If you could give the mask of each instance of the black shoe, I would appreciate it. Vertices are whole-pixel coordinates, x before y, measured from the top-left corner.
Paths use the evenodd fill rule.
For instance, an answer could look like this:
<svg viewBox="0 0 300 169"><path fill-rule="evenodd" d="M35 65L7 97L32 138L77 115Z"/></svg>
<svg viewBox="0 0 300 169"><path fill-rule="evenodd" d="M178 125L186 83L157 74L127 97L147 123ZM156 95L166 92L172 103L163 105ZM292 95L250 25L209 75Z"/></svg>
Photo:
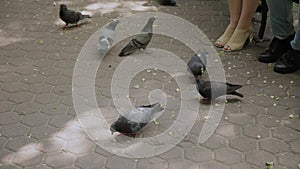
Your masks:
<svg viewBox="0 0 300 169"><path fill-rule="evenodd" d="M300 51L295 50L291 48L291 49L287 50L289 51L285 53L280 60L276 62L274 66L274 70L275 72L284 74L287 73L292 73L296 71L300 68Z"/></svg>
<svg viewBox="0 0 300 169"><path fill-rule="evenodd" d="M275 62L280 59L282 55L288 51L291 47L290 48L290 43L293 39L295 34L293 34L291 35L285 39L281 40L275 37L272 39L271 44L270 44L268 49L260 54L258 57L258 59L260 62L267 63L271 63Z"/></svg>

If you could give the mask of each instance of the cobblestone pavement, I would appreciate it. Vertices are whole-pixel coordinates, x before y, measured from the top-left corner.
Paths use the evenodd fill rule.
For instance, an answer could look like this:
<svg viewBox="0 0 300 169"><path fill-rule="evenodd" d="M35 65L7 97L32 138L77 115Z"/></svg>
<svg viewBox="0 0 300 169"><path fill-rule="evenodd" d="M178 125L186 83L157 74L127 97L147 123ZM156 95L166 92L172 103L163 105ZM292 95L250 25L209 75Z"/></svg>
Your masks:
<svg viewBox="0 0 300 169"><path fill-rule="evenodd" d="M226 104L222 119L214 134L204 144L197 144L197 138L207 116L205 114L198 116L197 121L187 136L177 145L169 151L154 157L142 159L131 159L117 156L105 151L96 144L85 134L77 120L72 98L72 76L75 63L82 47L91 35L101 27L118 16L141 12L133 10L158 11L168 13L184 18L197 25L212 42L222 33L228 23L228 14L226 0L178 0L178 7L163 7L153 3L143 6L144 1L119 0L115 1L103 0L99 7L96 0L53 1L31 0L1 0L0 5L0 87L0 168L7 169L23 168L30 169L70 168L142 169L262 169L266 168L265 162L275 162L274 169L298 169L300 162L300 76L299 72L287 75L276 74L272 70L272 65L258 63L256 55L267 46L269 42L258 44L250 44L243 51L231 53L224 53L217 49L223 64L227 81L244 85L240 91L245 97L240 100L230 99ZM163 80L169 79L168 75L158 70L151 70L152 76L146 70L137 75L131 84L130 94L137 105L145 103L145 94L154 89L162 89L169 95L174 96L166 117L162 116L158 120L160 124L158 128L152 122L145 130L145 135L154 130L158 133L170 125L169 114L175 113L179 108L177 85L174 81ZM115 63L119 63L121 59L115 56L122 47L117 45L110 52L97 72L96 85L97 100L107 120L112 122L117 115L111 98L110 85ZM82 24L78 27L72 27L64 30L58 29L64 25L58 18L58 9L60 3L67 3L71 9L83 10L93 14L92 19ZM170 42L166 38L154 36L150 46L172 49L180 56L192 56L190 51L180 50L175 46L179 44L174 41ZM190 57L182 57L186 62ZM93 125L93 118L89 123ZM106 66L111 63L111 67Z"/></svg>

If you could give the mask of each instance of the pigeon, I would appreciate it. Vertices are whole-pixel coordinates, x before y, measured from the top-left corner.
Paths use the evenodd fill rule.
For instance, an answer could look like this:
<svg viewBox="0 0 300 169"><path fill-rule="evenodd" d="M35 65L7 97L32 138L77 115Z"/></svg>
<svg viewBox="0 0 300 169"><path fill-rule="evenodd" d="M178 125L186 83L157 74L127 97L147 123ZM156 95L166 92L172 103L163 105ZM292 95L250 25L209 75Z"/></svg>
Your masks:
<svg viewBox="0 0 300 169"><path fill-rule="evenodd" d="M159 0L157 1L161 4L159 5L172 6L176 6L176 2L173 0Z"/></svg>
<svg viewBox="0 0 300 169"><path fill-rule="evenodd" d="M117 121L113 122L110 128L110 129L113 135L114 132L118 132L121 134L131 137L136 137L140 132L153 118L156 113L161 112L164 108L160 106L162 105L159 103L153 103L155 104L139 106L134 109L130 111L125 113L124 115L120 115Z"/></svg>
<svg viewBox="0 0 300 169"><path fill-rule="evenodd" d="M72 10L68 10L66 5L65 4L61 4L60 6L60 10L59 14L60 18L67 24L63 27L63 29L67 27L68 24L76 24L77 26L77 23L81 20L85 19L86 18L92 18L88 15L84 15L79 12L76 12Z"/></svg>
<svg viewBox="0 0 300 169"><path fill-rule="evenodd" d="M147 23L144 28L143 28L141 33L134 36L130 42L123 48L119 54L120 58L121 57L127 56L135 52L140 49L146 49L147 45L148 45L152 38L153 32L153 22L155 21L155 17L151 17L147 22Z"/></svg>
<svg viewBox="0 0 300 169"><path fill-rule="evenodd" d="M196 79L198 90L200 94L204 99L203 100L208 103L212 100L224 95L235 95L240 97L243 98L243 96L242 94L237 92L236 90L242 87L241 85L227 83L215 81L205 81L201 79ZM213 90L213 94L212 92Z"/></svg>
<svg viewBox="0 0 300 169"><path fill-rule="evenodd" d="M100 33L98 44L98 49L100 53L105 53L111 48L113 41L113 40L115 36L115 29L117 25L119 22L119 20L113 20L109 25L102 29L102 31Z"/></svg>
<svg viewBox="0 0 300 169"><path fill-rule="evenodd" d="M206 70L207 59L208 53L206 52L201 51L199 52L198 53L198 54L193 55L191 59L189 61L187 65L188 65L188 71L192 73L196 79L197 78L200 77L200 79L202 75Z"/></svg>

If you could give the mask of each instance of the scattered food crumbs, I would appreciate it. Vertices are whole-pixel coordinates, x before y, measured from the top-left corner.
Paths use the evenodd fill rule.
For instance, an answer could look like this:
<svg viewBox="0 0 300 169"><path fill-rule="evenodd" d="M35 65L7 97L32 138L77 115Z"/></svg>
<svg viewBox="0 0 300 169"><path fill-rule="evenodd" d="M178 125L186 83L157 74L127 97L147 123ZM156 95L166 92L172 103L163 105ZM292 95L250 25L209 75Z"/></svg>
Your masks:
<svg viewBox="0 0 300 169"><path fill-rule="evenodd" d="M290 97L290 94L288 90L287 93L287 97Z"/></svg>
<svg viewBox="0 0 300 169"><path fill-rule="evenodd" d="M265 80L262 82L265 84L268 82Z"/></svg>
<svg viewBox="0 0 300 169"><path fill-rule="evenodd" d="M174 112L170 117L170 119L175 119L176 114L175 116Z"/></svg>
<svg viewBox="0 0 300 169"><path fill-rule="evenodd" d="M259 135L257 135L257 138L260 139L262 137Z"/></svg>
<svg viewBox="0 0 300 169"><path fill-rule="evenodd" d="M265 163L268 169L273 169L274 167L274 162L267 162Z"/></svg>
<svg viewBox="0 0 300 169"><path fill-rule="evenodd" d="M157 74L155 72L151 74L155 76Z"/></svg>
<svg viewBox="0 0 300 169"><path fill-rule="evenodd" d="M178 88L177 87L176 92L179 92L181 90Z"/></svg>
<svg viewBox="0 0 300 169"><path fill-rule="evenodd" d="M280 99L280 97L276 96L275 99L277 101L281 100Z"/></svg>
<svg viewBox="0 0 300 169"><path fill-rule="evenodd" d="M294 118L294 116L295 115L291 114L289 116L290 119Z"/></svg>
<svg viewBox="0 0 300 169"><path fill-rule="evenodd" d="M134 85L134 88L137 89L139 88L139 85Z"/></svg>
<svg viewBox="0 0 300 169"><path fill-rule="evenodd" d="M279 88L283 88L283 86L281 85L279 85Z"/></svg>
<svg viewBox="0 0 300 169"><path fill-rule="evenodd" d="M272 63L269 63L268 66L270 69L272 67Z"/></svg>
<svg viewBox="0 0 300 169"><path fill-rule="evenodd" d="M146 72L150 73L151 71L151 69L147 69Z"/></svg>
<svg viewBox="0 0 300 169"><path fill-rule="evenodd" d="M228 117L226 115L224 119L227 120L228 120Z"/></svg>
<svg viewBox="0 0 300 169"><path fill-rule="evenodd" d="M205 116L202 118L207 119L213 118L210 116Z"/></svg>
<svg viewBox="0 0 300 169"><path fill-rule="evenodd" d="M277 104L275 103L273 104L274 108Z"/></svg>
<svg viewBox="0 0 300 169"><path fill-rule="evenodd" d="M290 81L291 84L295 83L293 82L295 81Z"/></svg>
<svg viewBox="0 0 300 169"><path fill-rule="evenodd" d="M159 125L159 123L154 117L153 119L153 123L154 121L155 125Z"/></svg>
<svg viewBox="0 0 300 169"><path fill-rule="evenodd" d="M147 79L143 78L142 77L142 81L145 81Z"/></svg>

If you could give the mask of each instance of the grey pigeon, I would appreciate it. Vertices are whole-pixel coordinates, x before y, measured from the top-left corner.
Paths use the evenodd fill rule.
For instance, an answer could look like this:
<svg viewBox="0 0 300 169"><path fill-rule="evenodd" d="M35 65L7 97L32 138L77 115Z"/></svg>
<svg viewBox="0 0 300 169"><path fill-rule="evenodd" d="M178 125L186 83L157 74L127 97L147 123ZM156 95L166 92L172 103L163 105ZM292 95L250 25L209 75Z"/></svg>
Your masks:
<svg viewBox="0 0 300 169"><path fill-rule="evenodd" d="M159 5L172 6L176 6L176 2L173 0L159 0L157 1L161 4Z"/></svg>
<svg viewBox="0 0 300 169"><path fill-rule="evenodd" d="M189 71L193 74L195 78L201 77L202 75L206 70L207 59L208 53L206 52L201 51L199 52L198 53L198 54L193 55L191 59L189 61L187 65L188 65L188 71Z"/></svg>
<svg viewBox="0 0 300 169"><path fill-rule="evenodd" d="M111 48L115 35L115 30L116 26L119 22L119 20L113 20L110 24L101 30L98 43L98 49L100 53L105 53Z"/></svg>
<svg viewBox="0 0 300 169"><path fill-rule="evenodd" d="M136 137L141 131L153 118L156 113L160 112L164 109L162 108L160 103L155 103L155 104L139 106L135 108L135 109L125 113L124 115L120 115L118 119L111 125L110 129L112 133L117 132L118 132L127 136L132 137Z"/></svg>
<svg viewBox="0 0 300 169"><path fill-rule="evenodd" d="M198 90L201 95L204 99L204 101L208 102L208 103L212 100L224 95L235 95L240 97L244 97L243 96L242 94L235 91L242 87L241 85L232 84L228 83L213 81L205 81L201 79L196 79Z"/></svg>
<svg viewBox="0 0 300 169"><path fill-rule="evenodd" d="M152 38L153 32L153 23L155 20L155 18L154 17L150 17L143 29L142 30L140 34L135 35L132 39L121 51L119 55L119 56L124 57L122 56L127 56L135 52L140 49L146 49L147 46L150 42Z"/></svg>
<svg viewBox="0 0 300 169"><path fill-rule="evenodd" d="M68 26L68 24L74 24L78 25L76 24L81 20L85 19L86 18L92 18L88 15L84 15L79 12L74 11L72 10L68 10L66 5L65 4L61 4L60 6L60 10L59 15L60 17L66 24L64 28Z"/></svg>

